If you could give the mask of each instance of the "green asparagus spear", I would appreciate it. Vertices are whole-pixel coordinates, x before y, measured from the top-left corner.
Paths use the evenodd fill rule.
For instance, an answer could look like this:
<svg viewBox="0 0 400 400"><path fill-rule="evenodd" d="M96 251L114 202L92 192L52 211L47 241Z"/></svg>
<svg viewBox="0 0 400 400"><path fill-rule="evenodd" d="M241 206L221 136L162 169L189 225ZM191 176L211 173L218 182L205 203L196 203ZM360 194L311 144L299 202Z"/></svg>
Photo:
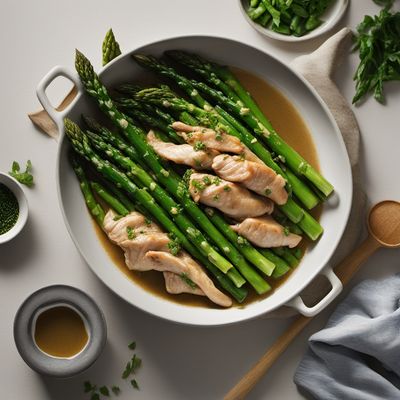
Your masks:
<svg viewBox="0 0 400 400"><path fill-rule="evenodd" d="M115 38L115 37L113 32L111 28L106 34L102 46L102 54L103 66L107 64L115 58L121 54L120 48L118 43Z"/></svg>
<svg viewBox="0 0 400 400"><path fill-rule="evenodd" d="M78 161L76 156L72 155L70 159L73 168L76 174L79 181L81 190L83 194L85 201L90 212L93 216L98 224L102 227L103 225L103 221L105 216L105 212L101 206L96 200L92 192L89 181L87 179L83 169L81 165Z"/></svg>
<svg viewBox="0 0 400 400"><path fill-rule="evenodd" d="M130 142L134 145L141 157L145 160L156 176L158 180L170 193L178 199L184 208L232 262L240 269L239 265L247 269L247 262L237 250L220 232L192 200L186 190L182 190L180 178L176 176L172 171L166 170L160 162L158 157L143 137L143 132L135 126L129 123L125 115L120 112L115 106L108 94L106 89L101 83L98 77L95 73L90 63L83 54L77 51L76 64L76 68L80 76L82 82L88 93L96 99L100 107L122 131Z"/></svg>
<svg viewBox="0 0 400 400"><path fill-rule="evenodd" d="M129 214L129 210L116 198L109 193L108 192L101 184L97 182L92 181L91 180L90 185L93 191L101 198L115 211L121 216L125 216Z"/></svg>
<svg viewBox="0 0 400 400"><path fill-rule="evenodd" d="M77 125L68 119L64 119L65 131L75 151L83 157L87 159L104 178L110 181L118 187L124 190L144 207L166 231L172 233L189 253L196 258L211 271L223 288L233 295L239 302L243 301L247 294L245 288L238 288L234 286L230 279L209 262L208 258L203 256L200 249L193 246L187 238L174 224L146 190L140 189L130 181L128 177L108 162L100 158L91 148L86 137Z"/></svg>

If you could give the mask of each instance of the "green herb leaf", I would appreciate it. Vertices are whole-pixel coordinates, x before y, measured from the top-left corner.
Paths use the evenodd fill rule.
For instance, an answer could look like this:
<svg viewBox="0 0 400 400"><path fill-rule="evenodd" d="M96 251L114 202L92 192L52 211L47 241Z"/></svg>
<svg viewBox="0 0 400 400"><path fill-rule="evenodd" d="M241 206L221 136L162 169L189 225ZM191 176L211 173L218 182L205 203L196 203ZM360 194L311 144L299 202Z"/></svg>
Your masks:
<svg viewBox="0 0 400 400"><path fill-rule="evenodd" d="M129 226L127 226L126 229L127 235L129 240L132 240L136 238L136 236L135 232L133 228Z"/></svg>
<svg viewBox="0 0 400 400"><path fill-rule="evenodd" d="M388 9L392 6L392 1L382 0L376 0L375 3L386 6L378 15L373 16L365 16L363 20L357 27L356 45L355 47L359 52L360 62L355 73L354 78L356 82L356 92L353 98L353 103L357 103L369 93L373 93L375 99L381 103L385 103L385 98L383 84L388 81L400 80L400 42L399 38L400 30L400 12L393 13Z"/></svg>
<svg viewBox="0 0 400 400"><path fill-rule="evenodd" d="M98 400L100 399L100 395L97 393L93 393L91 397L91 400Z"/></svg>
<svg viewBox="0 0 400 400"><path fill-rule="evenodd" d="M128 347L129 349L134 350L135 350L136 346L136 342L134 341L132 342L128 345Z"/></svg>
<svg viewBox="0 0 400 400"><path fill-rule="evenodd" d="M193 146L193 147L195 151L206 150L206 146L203 142L199 141L196 141Z"/></svg>
<svg viewBox="0 0 400 400"><path fill-rule="evenodd" d="M126 379L130 374L132 370L131 365L131 361L129 361L126 366L125 369L122 374L122 379Z"/></svg>
<svg viewBox="0 0 400 400"><path fill-rule="evenodd" d="M175 256L180 252L181 248L181 244L179 239L173 235L172 234L168 234L171 239L168 243L167 245L169 250L171 254Z"/></svg>
<svg viewBox="0 0 400 400"><path fill-rule="evenodd" d="M84 384L84 392L87 393L93 390L96 390L96 386L91 384L91 382L89 381L85 381Z"/></svg>
<svg viewBox="0 0 400 400"><path fill-rule="evenodd" d="M139 369L141 365L142 361L136 354L132 357L131 364L131 369L132 373L136 373L137 369Z"/></svg>
<svg viewBox="0 0 400 400"><path fill-rule="evenodd" d="M131 384L133 388L137 389L138 391L139 389L139 387L137 381L134 379L130 381Z"/></svg>
<svg viewBox="0 0 400 400"><path fill-rule="evenodd" d="M25 172L20 172L20 166L18 162L14 161L12 165L12 171L9 172L9 175L13 177L19 182L29 187L31 187L34 185L34 181L33 176L31 173L32 169L32 164L30 160L28 160L26 166Z"/></svg>
<svg viewBox="0 0 400 400"><path fill-rule="evenodd" d="M197 284L192 281L186 273L182 273L179 275L182 280L192 289L196 289L198 287Z"/></svg>
<svg viewBox="0 0 400 400"><path fill-rule="evenodd" d="M289 228L286 226L283 228L283 232L285 236L289 236L290 232Z"/></svg>
<svg viewBox="0 0 400 400"><path fill-rule="evenodd" d="M110 393L108 388L106 387L108 386L103 386L99 388L100 393L104 396L110 396Z"/></svg>
<svg viewBox="0 0 400 400"><path fill-rule="evenodd" d="M113 385L111 389L111 390L114 394L118 396L120 394L121 390L118 386L114 385Z"/></svg>

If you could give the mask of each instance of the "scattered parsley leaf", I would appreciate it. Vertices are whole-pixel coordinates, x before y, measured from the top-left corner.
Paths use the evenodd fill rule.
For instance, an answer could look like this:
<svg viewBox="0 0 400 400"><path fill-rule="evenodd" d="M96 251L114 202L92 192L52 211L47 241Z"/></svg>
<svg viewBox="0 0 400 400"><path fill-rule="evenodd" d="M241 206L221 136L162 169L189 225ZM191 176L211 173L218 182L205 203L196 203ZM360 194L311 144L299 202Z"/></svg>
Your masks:
<svg viewBox="0 0 400 400"><path fill-rule="evenodd" d="M126 229L127 235L129 240L132 240L136 238L136 236L135 232L133 228L129 226L127 226Z"/></svg>
<svg viewBox="0 0 400 400"><path fill-rule="evenodd" d="M116 395L119 395L121 391L121 390L118 386L114 385L111 387L111 391Z"/></svg>
<svg viewBox="0 0 400 400"><path fill-rule="evenodd" d="M100 395L97 393L93 393L91 397L91 400L100 400Z"/></svg>
<svg viewBox="0 0 400 400"><path fill-rule="evenodd" d="M136 380L134 379L130 381L131 384L133 388L137 389L138 390L139 390L139 386Z"/></svg>
<svg viewBox="0 0 400 400"><path fill-rule="evenodd" d="M148 218L145 218L145 224L148 226L152 224L152 220Z"/></svg>
<svg viewBox="0 0 400 400"><path fill-rule="evenodd" d="M85 381L84 384L84 392L87 393L91 391L96 390L96 386L91 384L91 382L89 381Z"/></svg>
<svg viewBox="0 0 400 400"><path fill-rule="evenodd" d="M205 150L206 148L206 147L204 143L200 141L196 141L193 146L194 150L196 151Z"/></svg>
<svg viewBox="0 0 400 400"><path fill-rule="evenodd" d="M114 215L113 221L117 221L121 219L123 216L121 215L116 215L115 217Z"/></svg>
<svg viewBox="0 0 400 400"><path fill-rule="evenodd" d="M185 282L191 289L195 289L197 288L197 284L192 281L186 273L182 273L179 275L183 282Z"/></svg>
<svg viewBox="0 0 400 400"><path fill-rule="evenodd" d="M125 369L122 374L122 379L126 379L130 374L132 370L131 369L131 361L129 361L126 366Z"/></svg>
<svg viewBox="0 0 400 400"><path fill-rule="evenodd" d="M290 232L289 228L286 226L283 228L283 232L285 236L289 236Z"/></svg>
<svg viewBox="0 0 400 400"><path fill-rule="evenodd" d="M12 164L12 171L9 172L9 175L16 179L19 182L29 187L31 187L34 185L34 181L33 176L31 173L32 169L32 164L30 160L28 160L26 166L25 172L20 172L20 166L18 162L14 161Z"/></svg>
<svg viewBox="0 0 400 400"><path fill-rule="evenodd" d="M220 200L219 199L219 195L215 195L214 197L213 195L213 200L216 201Z"/></svg>
<svg viewBox="0 0 400 400"><path fill-rule="evenodd" d="M194 179L192 180L191 181L191 185L196 189L199 191L203 191L205 189L205 185L198 181L199 180Z"/></svg>
<svg viewBox="0 0 400 400"><path fill-rule="evenodd" d="M225 190L223 191L231 191L231 187L227 185L225 185L223 189Z"/></svg>
<svg viewBox="0 0 400 400"><path fill-rule="evenodd" d="M128 345L128 348L132 350L135 350L136 346L136 342L134 341Z"/></svg>
<svg viewBox="0 0 400 400"><path fill-rule="evenodd" d="M272 190L269 188L268 188L266 189L265 189L264 193L267 197L268 196L272 193Z"/></svg>
<svg viewBox="0 0 400 400"><path fill-rule="evenodd" d="M103 386L99 388L100 393L104 396L108 396L108 397L110 396L109 389L108 390L107 386Z"/></svg>
<svg viewBox="0 0 400 400"><path fill-rule="evenodd" d="M173 256L176 256L179 252L181 249L181 245L180 241L175 235L169 234L170 240L167 245L170 252Z"/></svg>

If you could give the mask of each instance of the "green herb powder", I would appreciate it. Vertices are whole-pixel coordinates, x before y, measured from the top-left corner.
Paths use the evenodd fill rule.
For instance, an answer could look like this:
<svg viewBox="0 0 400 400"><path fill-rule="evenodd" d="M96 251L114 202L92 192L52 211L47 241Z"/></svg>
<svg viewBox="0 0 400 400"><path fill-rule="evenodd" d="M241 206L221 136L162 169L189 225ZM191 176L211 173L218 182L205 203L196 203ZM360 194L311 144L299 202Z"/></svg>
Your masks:
<svg viewBox="0 0 400 400"><path fill-rule="evenodd" d="M0 183L0 235L4 234L10 230L16 223L18 219L19 213L19 207L18 202L15 196L11 190L4 184Z"/></svg>

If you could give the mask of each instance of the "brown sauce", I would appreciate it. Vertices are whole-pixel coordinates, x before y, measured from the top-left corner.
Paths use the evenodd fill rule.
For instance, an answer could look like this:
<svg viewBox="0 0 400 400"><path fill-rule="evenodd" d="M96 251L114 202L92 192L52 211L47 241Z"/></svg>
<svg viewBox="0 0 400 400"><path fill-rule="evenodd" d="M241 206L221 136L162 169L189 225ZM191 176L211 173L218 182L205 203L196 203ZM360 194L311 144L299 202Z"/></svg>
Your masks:
<svg viewBox="0 0 400 400"><path fill-rule="evenodd" d="M318 170L319 166L318 156L309 130L298 111L288 99L277 89L258 77L245 71L233 68L234 72L246 89L250 92L282 138L304 157L308 162ZM173 295L168 293L165 289L163 274L156 271L141 272L129 270L125 265L123 251L117 246L112 244L94 221L97 234L104 248L116 266L130 279L141 286L145 290L158 296L180 304L191 306L219 308L205 297L187 294ZM238 306L242 307L255 301L260 300L270 295L277 288L288 279L291 274L290 270L283 278L277 280L269 279L268 281L273 289L264 295L259 295L250 289L249 294L244 302ZM314 217L318 218L322 210L320 205L310 212ZM310 243L305 237L300 246L304 252Z"/></svg>
<svg viewBox="0 0 400 400"><path fill-rule="evenodd" d="M42 351L52 356L64 358L69 358L79 353L85 346L88 341L88 335L83 321L77 312L69 307L63 306L57 306L43 311L37 318L34 333L34 338L37 345Z"/></svg>

